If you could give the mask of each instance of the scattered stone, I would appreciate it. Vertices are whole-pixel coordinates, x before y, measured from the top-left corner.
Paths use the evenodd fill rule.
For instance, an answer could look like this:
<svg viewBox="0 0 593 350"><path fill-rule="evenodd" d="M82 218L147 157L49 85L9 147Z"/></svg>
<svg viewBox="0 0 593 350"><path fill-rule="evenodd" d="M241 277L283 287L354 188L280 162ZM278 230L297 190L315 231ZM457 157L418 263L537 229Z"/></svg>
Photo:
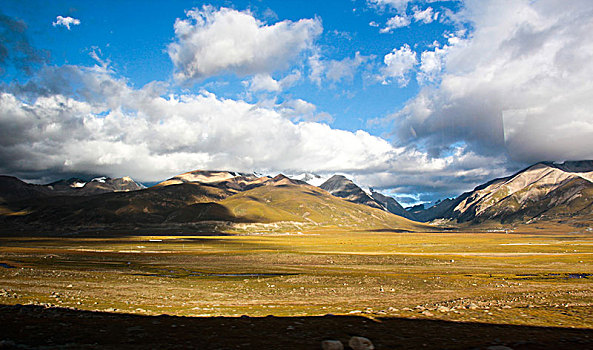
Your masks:
<svg viewBox="0 0 593 350"><path fill-rule="evenodd" d="M337 340L324 340L323 342L322 340L321 346L323 350L342 350L345 348L344 347L341 341Z"/></svg>
<svg viewBox="0 0 593 350"><path fill-rule="evenodd" d="M439 306L437 309L437 311L444 313L449 312L452 310L448 307L444 306Z"/></svg>
<svg viewBox="0 0 593 350"><path fill-rule="evenodd" d="M389 307L388 310L390 312L397 312L400 310L398 309L393 307Z"/></svg>
<svg viewBox="0 0 593 350"><path fill-rule="evenodd" d="M431 317L435 315L429 311L426 310L424 311L420 314L427 316L427 317Z"/></svg>
<svg viewBox="0 0 593 350"><path fill-rule="evenodd" d="M349 341L348 345L354 350L373 350L375 349L373 344L372 343L368 338L356 336L353 336Z"/></svg>
<svg viewBox="0 0 593 350"><path fill-rule="evenodd" d="M474 310L479 308L478 307L476 304L472 303L471 302L468 306L468 309Z"/></svg>

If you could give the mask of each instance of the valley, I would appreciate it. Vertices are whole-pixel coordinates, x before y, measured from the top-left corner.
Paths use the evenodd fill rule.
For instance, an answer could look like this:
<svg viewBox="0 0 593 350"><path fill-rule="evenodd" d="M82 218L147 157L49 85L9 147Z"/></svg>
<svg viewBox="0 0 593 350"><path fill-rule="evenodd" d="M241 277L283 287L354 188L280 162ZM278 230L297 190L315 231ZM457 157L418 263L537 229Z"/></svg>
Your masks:
<svg viewBox="0 0 593 350"><path fill-rule="evenodd" d="M593 329L593 237L584 231L571 233L548 231L514 233L452 232L413 233L326 230L276 235L190 236L124 236L52 238L7 237L0 239L0 266L1 304L48 308L56 310L93 311L96 318L102 312L117 314L186 316L192 319L207 317L231 324L246 314L254 322L283 323L282 318L299 318L307 326L296 326L311 331L317 317L330 314L346 318L324 334L317 329L313 344L339 333L344 338L348 331L346 324L358 324L365 319L373 324L395 319L444 321L460 327L472 324L525 326ZM544 332L535 339L524 339L524 333L501 335L480 339L467 335L449 344L452 349L495 344L495 338L504 343L527 341L541 342L554 336ZM361 327L359 335L371 337L375 344L392 344L391 333L382 334ZM405 349L420 346L422 339L415 338L403 343ZM593 337L592 331L583 334Z"/></svg>
<svg viewBox="0 0 593 350"><path fill-rule="evenodd" d="M20 324L47 339L29 338L23 330L1 330L0 338L19 348L48 344L68 348L110 348L111 341L121 347L193 348L197 342L205 348L270 348L290 339L291 348L318 348L323 340L338 339L347 344L349 336L365 336L379 348L485 348L504 346L511 349L572 348L593 343L593 246L590 179L593 166L587 161L562 164L539 163L511 176L491 181L453 199L444 200L429 208L403 208L395 199L371 189L363 189L344 176L334 175L318 187L283 175L270 176L224 171L192 170L146 188L129 178L113 179L99 177L88 182L76 178L39 186L8 177L0 177L0 321L15 327ZM178 347L167 340L178 331L160 328L161 322L194 330L192 335L180 334ZM94 327L111 328L115 325L130 330L124 333L111 329L107 338L96 338ZM230 326L229 337L211 336ZM258 325L257 335L246 335L246 329ZM428 341L419 335L429 331L435 339ZM72 318L88 320L73 324ZM218 344L203 343L205 337Z"/></svg>

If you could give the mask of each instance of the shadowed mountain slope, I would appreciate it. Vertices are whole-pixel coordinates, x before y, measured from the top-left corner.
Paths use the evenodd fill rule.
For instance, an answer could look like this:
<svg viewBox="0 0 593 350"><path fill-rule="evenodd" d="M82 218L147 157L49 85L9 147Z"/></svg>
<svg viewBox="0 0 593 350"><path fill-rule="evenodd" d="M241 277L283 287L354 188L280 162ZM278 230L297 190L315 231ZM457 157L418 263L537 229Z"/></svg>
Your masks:
<svg viewBox="0 0 593 350"><path fill-rule="evenodd" d="M7 176L0 176L0 203L4 203L23 200L52 196L85 196L103 193L114 192L122 192L137 191L146 187L136 182L129 177L115 178L102 177L94 179L88 182L77 178L71 178L67 180L61 180L45 185L28 184L15 177Z"/></svg>
<svg viewBox="0 0 593 350"><path fill-rule="evenodd" d="M365 191L352 181L341 175L334 175L322 184L319 187L327 191L333 195L354 203L362 204L385 211L389 212L393 214L414 220L414 215L406 211L394 198L383 195L371 189L369 192Z"/></svg>

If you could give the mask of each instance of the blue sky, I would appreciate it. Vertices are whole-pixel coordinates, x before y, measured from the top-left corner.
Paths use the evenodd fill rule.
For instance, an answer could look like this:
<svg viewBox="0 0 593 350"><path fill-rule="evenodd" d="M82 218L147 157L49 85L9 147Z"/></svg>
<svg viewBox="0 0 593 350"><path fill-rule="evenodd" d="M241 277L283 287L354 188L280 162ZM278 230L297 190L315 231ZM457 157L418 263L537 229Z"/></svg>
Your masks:
<svg viewBox="0 0 593 350"><path fill-rule="evenodd" d="M593 70L590 33L593 5L586 1L477 1L367 0L309 2L297 1L108 1L6 1L0 6L6 57L0 57L3 84L0 123L7 137L0 154L0 172L40 183L73 174L131 176L145 182L157 181L185 171L201 168L297 174L308 171L326 176L336 172L348 175L361 185L374 187L410 205L456 195L494 177L505 175L535 161L592 158L591 74Z"/></svg>
<svg viewBox="0 0 593 350"><path fill-rule="evenodd" d="M66 64L88 66L96 64L90 53L94 51L120 76L125 77L133 86L140 87L152 81L171 81L174 67L167 53L167 45L175 40L173 24L176 19L185 17L185 11L207 5L232 8L241 11L249 11L258 19L268 24L286 20L295 21L302 19L318 18L323 26L323 33L314 41L323 59L341 60L354 57L357 52L364 56L377 56L365 64L379 66L384 55L408 43L417 54L429 48L436 41L444 42L443 33L456 31L454 26L435 21L428 24L416 22L388 33L380 33L381 28L368 25L372 22L383 24L398 12L389 6L370 6L366 1L325 1L313 6L303 6L303 1L169 1L166 6L157 1L142 2L141 10L135 1L95 2L54 1L51 6L25 6L19 1L10 2L4 13L27 22L32 45L50 53L49 64L60 66ZM309 79L304 79L280 94L279 99L300 98L316 105L318 109L333 115L333 127L353 131L362 128L376 135L389 133L385 128L367 124L368 120L382 117L398 109L419 90L418 85L413 78L405 87L398 84L382 85L372 77L363 78L363 74L374 74L370 67L367 72L359 69L354 76L334 84L326 82L320 87ZM224 98L241 98L245 88L241 83L245 78L229 73L210 77L185 88L195 92L205 88ZM81 23L70 28L52 26L58 15L79 19ZM420 9L433 8L437 12L458 7L457 2L438 2L421 6ZM272 73L274 77L281 77L287 70ZM229 83L221 86L221 82Z"/></svg>

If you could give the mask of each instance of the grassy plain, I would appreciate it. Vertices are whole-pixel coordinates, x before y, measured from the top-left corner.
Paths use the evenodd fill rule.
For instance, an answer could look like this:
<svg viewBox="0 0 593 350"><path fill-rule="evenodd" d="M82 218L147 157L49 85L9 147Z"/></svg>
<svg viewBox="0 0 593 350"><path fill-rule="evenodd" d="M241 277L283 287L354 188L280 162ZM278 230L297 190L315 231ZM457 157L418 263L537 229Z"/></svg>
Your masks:
<svg viewBox="0 0 593 350"><path fill-rule="evenodd" d="M462 232L422 233L368 232L345 232L336 230L275 235L213 236L117 236L96 238L0 237L0 305L29 304L148 315L211 316L265 316L362 315L370 317L396 317L523 325L593 328L593 235L589 233L568 233L542 232L517 234Z"/></svg>

